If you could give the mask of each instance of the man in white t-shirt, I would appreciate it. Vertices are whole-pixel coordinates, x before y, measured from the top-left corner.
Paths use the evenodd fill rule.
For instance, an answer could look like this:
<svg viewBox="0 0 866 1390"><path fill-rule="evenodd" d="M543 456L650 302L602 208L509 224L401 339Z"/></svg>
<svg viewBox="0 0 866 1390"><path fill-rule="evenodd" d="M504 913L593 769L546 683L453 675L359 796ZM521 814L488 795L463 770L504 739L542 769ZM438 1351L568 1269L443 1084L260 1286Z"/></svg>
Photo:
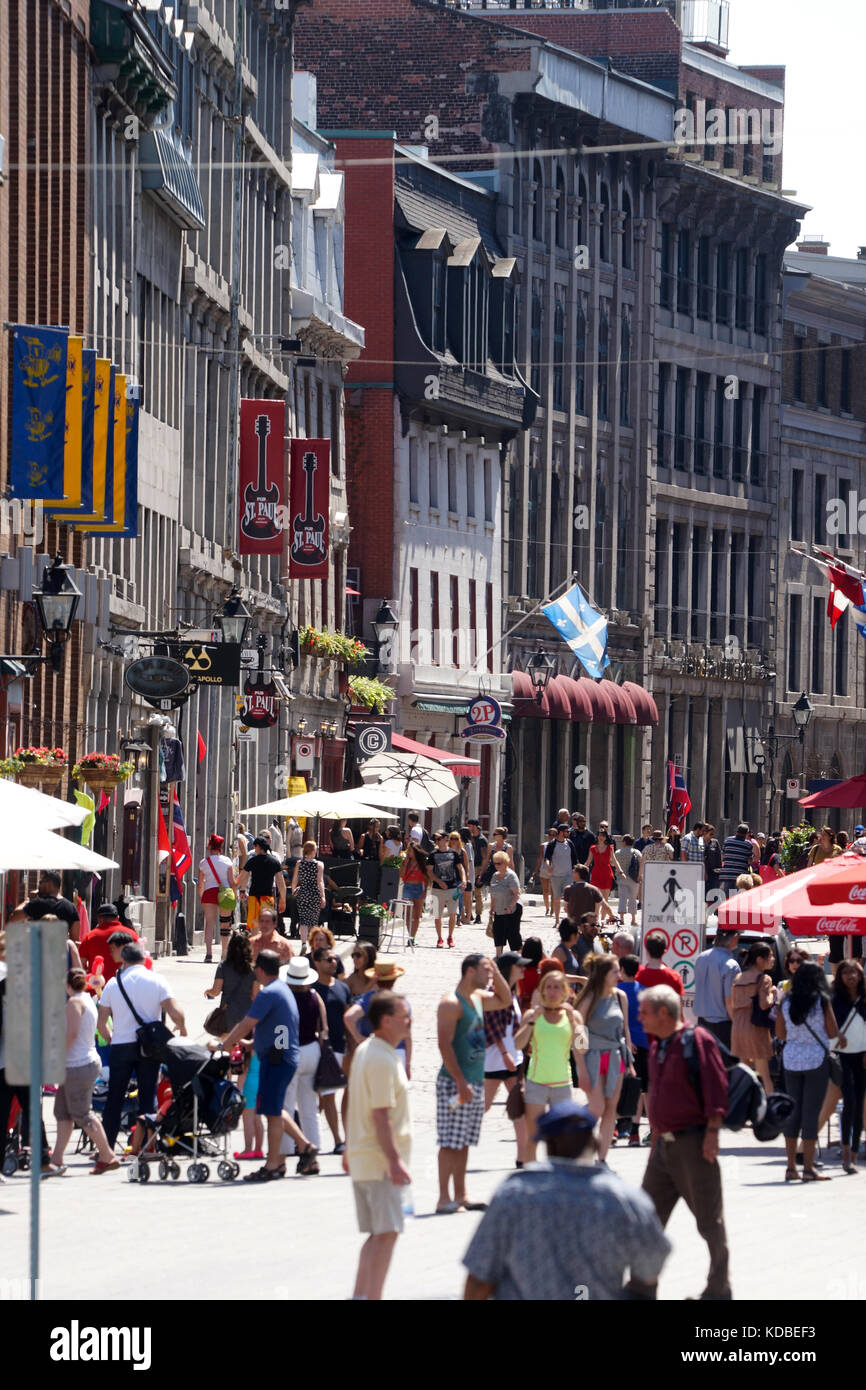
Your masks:
<svg viewBox="0 0 866 1390"><path fill-rule="evenodd" d="M121 949L122 969L105 986L99 1002L97 1028L102 1037L110 1040L108 1092L103 1123L109 1146L113 1149L120 1126L122 1107L131 1076L135 1071L138 1087L137 1110L144 1114L155 1112L159 1062L141 1057L137 1033L142 1024L160 1020L164 1010L174 1022L180 1036L187 1036L184 1013L172 997L164 977L144 967L145 953L140 943L130 943Z"/></svg>
<svg viewBox="0 0 866 1390"><path fill-rule="evenodd" d="M408 816L409 832L409 837L411 841L419 845L421 844L423 836L423 831L418 814L414 812L410 812Z"/></svg>

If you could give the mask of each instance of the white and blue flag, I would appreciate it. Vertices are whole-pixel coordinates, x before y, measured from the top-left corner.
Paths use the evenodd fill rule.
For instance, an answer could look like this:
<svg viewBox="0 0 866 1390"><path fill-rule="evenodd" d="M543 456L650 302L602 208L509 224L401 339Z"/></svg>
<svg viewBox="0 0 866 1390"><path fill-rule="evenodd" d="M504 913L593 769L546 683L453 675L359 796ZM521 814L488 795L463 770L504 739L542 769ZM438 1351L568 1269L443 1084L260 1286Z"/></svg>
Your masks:
<svg viewBox="0 0 866 1390"><path fill-rule="evenodd" d="M589 604L577 584L570 591L552 603L543 606L542 610L588 673L593 679L600 679L603 671L610 663L607 653L608 631L608 621Z"/></svg>

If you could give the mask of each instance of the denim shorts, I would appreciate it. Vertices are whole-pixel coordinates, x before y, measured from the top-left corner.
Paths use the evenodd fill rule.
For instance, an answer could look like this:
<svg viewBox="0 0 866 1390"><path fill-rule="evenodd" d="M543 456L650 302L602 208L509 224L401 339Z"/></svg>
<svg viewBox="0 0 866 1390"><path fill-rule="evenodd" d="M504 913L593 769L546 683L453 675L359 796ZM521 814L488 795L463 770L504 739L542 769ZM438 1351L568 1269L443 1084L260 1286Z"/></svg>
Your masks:
<svg viewBox="0 0 866 1390"><path fill-rule="evenodd" d="M408 882L404 881L402 885L402 898L409 901L415 902L423 898L426 892L427 883L419 882Z"/></svg>
<svg viewBox="0 0 866 1390"><path fill-rule="evenodd" d="M286 1092L297 1068L294 1064L285 1062L271 1063L266 1056L259 1055L259 1083L256 1102L256 1110L258 1114L267 1117L276 1117L281 1115Z"/></svg>

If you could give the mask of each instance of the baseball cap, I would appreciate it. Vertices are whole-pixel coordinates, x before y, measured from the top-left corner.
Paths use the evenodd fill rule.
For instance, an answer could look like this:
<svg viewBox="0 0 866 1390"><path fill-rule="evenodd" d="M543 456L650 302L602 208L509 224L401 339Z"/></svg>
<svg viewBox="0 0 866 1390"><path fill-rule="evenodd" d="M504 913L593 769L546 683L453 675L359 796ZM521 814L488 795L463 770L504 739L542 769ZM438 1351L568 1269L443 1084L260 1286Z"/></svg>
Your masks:
<svg viewBox="0 0 866 1390"><path fill-rule="evenodd" d="M96 917L103 919L109 919L113 920L118 918L118 912L114 903L103 903L97 909Z"/></svg>
<svg viewBox="0 0 866 1390"><path fill-rule="evenodd" d="M866 826L859 824L854 827L854 834L861 834L866 830Z"/></svg>
<svg viewBox="0 0 866 1390"><path fill-rule="evenodd" d="M533 1142L565 1134L594 1129L598 1118L586 1107L573 1102L562 1102L553 1106L539 1118Z"/></svg>
<svg viewBox="0 0 866 1390"><path fill-rule="evenodd" d="M516 952L503 952L497 959L496 963L500 971L504 965L508 968L520 967L527 968L533 963L529 959L522 956Z"/></svg>

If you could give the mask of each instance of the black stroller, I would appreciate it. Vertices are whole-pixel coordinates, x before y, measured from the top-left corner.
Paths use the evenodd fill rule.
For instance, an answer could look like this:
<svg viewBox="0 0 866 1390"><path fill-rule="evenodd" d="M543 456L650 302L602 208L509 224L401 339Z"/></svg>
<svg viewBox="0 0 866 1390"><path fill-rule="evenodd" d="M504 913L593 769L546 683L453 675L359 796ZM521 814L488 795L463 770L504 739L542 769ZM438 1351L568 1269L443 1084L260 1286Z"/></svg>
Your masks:
<svg viewBox="0 0 866 1390"><path fill-rule="evenodd" d="M201 1156L217 1159L217 1174L222 1181L233 1181L239 1175L240 1165L228 1156L228 1135L236 1128L244 1108L243 1094L229 1076L230 1058L227 1053L214 1054L206 1047L175 1040L166 1046L164 1066L172 1089L172 1098L164 1114L140 1117L146 1128L145 1143L129 1165L128 1174L129 1182L148 1182L150 1175L150 1163L156 1162L160 1181L180 1178L180 1159L190 1159L186 1176L190 1182L200 1183L208 1181L211 1171Z"/></svg>

